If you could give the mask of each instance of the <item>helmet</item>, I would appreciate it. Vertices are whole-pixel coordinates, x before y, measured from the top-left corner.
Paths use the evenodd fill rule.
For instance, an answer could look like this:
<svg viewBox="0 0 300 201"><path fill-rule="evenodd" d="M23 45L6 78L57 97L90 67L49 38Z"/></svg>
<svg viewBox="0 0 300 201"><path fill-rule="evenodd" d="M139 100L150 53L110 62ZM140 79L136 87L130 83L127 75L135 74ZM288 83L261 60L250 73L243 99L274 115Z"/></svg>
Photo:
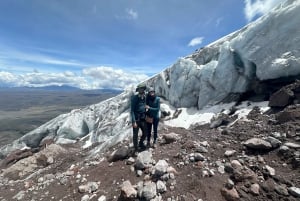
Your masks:
<svg viewBox="0 0 300 201"><path fill-rule="evenodd" d="M141 88L145 90L146 90L146 84L145 83L141 83L137 85L136 92Z"/></svg>

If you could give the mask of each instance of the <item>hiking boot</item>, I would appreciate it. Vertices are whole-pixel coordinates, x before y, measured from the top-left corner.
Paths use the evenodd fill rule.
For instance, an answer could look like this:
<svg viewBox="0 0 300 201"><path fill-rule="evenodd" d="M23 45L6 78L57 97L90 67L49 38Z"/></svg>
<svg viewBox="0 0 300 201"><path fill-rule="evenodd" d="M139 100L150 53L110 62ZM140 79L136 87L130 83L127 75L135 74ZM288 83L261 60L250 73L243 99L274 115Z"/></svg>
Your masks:
<svg viewBox="0 0 300 201"><path fill-rule="evenodd" d="M147 145L146 146L148 150L151 146L150 147L150 142L147 142Z"/></svg>
<svg viewBox="0 0 300 201"><path fill-rule="evenodd" d="M144 151L146 149L146 145L145 147L144 143L140 144L139 143L139 147L140 151Z"/></svg>

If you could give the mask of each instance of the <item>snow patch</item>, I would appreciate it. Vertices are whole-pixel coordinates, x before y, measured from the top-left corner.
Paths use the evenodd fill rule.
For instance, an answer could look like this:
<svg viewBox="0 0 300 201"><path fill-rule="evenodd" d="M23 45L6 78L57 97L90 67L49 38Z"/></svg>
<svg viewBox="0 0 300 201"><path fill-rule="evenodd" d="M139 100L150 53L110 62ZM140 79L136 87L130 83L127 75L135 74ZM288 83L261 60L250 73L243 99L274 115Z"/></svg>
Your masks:
<svg viewBox="0 0 300 201"><path fill-rule="evenodd" d="M178 127L182 127L187 129L196 124L198 125L202 125L210 122L212 118L220 113L228 114L230 110L235 104L236 103L230 103L226 104L221 104L208 107L205 108L201 110L197 110L196 108L178 108L177 111L181 110L181 113L179 114L177 118L172 119L164 121L165 124L169 126ZM269 109L268 105L268 101L258 102L252 102L246 101L239 104L241 105L236 106L237 111L233 114L238 116L237 120L242 119L247 119L246 117L249 113L255 106L259 106L261 113L265 112ZM171 111L171 116L175 115L176 110L173 110L175 109L164 104L163 108L169 108L170 113Z"/></svg>

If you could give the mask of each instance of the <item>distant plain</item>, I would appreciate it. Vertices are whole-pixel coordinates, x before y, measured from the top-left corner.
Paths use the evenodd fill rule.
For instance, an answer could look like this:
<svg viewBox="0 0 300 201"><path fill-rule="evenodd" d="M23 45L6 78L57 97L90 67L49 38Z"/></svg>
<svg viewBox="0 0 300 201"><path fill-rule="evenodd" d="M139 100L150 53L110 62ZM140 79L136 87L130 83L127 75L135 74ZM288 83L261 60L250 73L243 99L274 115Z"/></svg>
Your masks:
<svg viewBox="0 0 300 201"><path fill-rule="evenodd" d="M101 91L99 90L95 91L73 90L54 90L32 89L22 88L18 89L0 88L0 146L10 143L14 140L22 136L28 132L36 128L61 114L67 113L74 109L82 108L89 105L97 103L117 95L121 92L117 91Z"/></svg>

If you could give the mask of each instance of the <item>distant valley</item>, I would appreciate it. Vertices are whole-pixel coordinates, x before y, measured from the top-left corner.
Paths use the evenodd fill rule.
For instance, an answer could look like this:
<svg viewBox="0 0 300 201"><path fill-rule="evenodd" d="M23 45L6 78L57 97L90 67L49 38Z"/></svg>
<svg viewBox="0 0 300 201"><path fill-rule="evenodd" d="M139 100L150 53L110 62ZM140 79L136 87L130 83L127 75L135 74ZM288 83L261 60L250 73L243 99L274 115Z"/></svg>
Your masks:
<svg viewBox="0 0 300 201"><path fill-rule="evenodd" d="M75 88L62 86L64 87L49 86L51 87L32 88L28 87L4 88L0 88L0 146L7 144L20 137L50 120L61 114L70 112L73 109L85 107L85 106L97 103L121 93L121 91L108 89L98 90L82 90Z"/></svg>

